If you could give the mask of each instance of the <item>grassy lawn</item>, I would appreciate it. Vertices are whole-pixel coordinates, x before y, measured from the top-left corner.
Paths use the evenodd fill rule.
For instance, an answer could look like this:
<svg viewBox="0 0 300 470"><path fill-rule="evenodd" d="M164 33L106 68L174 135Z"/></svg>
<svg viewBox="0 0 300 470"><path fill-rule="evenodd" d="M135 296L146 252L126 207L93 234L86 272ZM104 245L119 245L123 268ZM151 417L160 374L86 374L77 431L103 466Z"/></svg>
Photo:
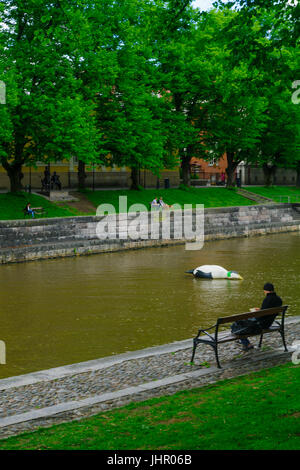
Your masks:
<svg viewBox="0 0 300 470"><path fill-rule="evenodd" d="M162 196L164 201L170 205L179 204L183 207L184 204L204 204L205 208L216 207L223 207L251 205L256 204L240 195L234 190L229 190L225 188L215 187L208 188L191 188L169 189L143 189L139 191L123 190L104 190L98 191L86 190L81 192L87 200L94 205L95 209L101 204L112 204L119 213L119 196L127 196L127 209L133 204L142 204L150 210L150 202L156 197ZM55 203L35 194L21 192L16 194L8 193L0 194L0 220L24 219L23 210L28 201L32 207L44 207L47 211L47 215L41 216L36 214L36 218L43 217L64 217L82 215L87 215L87 212L81 212L70 205L66 202L62 203ZM269 188L263 187L246 187L247 190L270 198L277 202L288 202L287 196L290 196L290 202L300 202L300 188L292 187L279 187L274 186Z"/></svg>
<svg viewBox="0 0 300 470"><path fill-rule="evenodd" d="M93 191L85 189L84 194L96 207L101 204L108 203L113 205L118 213L119 209L119 196L127 196L127 208L136 203L143 204L149 209L151 201L156 197L162 196L165 203L172 205L176 203L182 206L185 204L204 204L205 208L214 207L222 207L248 205L254 204L251 201L241 196L234 190L228 190L225 188L219 188L214 187L210 188L169 189L148 189L139 191L123 190Z"/></svg>
<svg viewBox="0 0 300 470"><path fill-rule="evenodd" d="M122 408L102 413L90 418L59 425L46 429L42 429L0 441L0 450L34 449L95 450L194 450L295 450L300 448L299 409L300 367L289 363L242 377L226 380L205 387L176 393L172 396L151 399L144 402L132 404Z"/></svg>
<svg viewBox="0 0 300 470"><path fill-rule="evenodd" d="M20 192L15 194L7 193L0 194L0 220L5 220L24 219L23 210L28 202L33 207L44 207L47 211L47 215L36 215L35 218L48 217L65 217L75 215L80 215L80 213L74 209L69 208L66 204L60 205L53 203L42 197L35 194L31 194L23 192Z"/></svg>
<svg viewBox="0 0 300 470"><path fill-rule="evenodd" d="M290 186L273 186L269 187L245 187L246 190L253 192L262 196L264 196L274 200L276 202L280 202L284 203L291 202L300 202L300 187Z"/></svg>

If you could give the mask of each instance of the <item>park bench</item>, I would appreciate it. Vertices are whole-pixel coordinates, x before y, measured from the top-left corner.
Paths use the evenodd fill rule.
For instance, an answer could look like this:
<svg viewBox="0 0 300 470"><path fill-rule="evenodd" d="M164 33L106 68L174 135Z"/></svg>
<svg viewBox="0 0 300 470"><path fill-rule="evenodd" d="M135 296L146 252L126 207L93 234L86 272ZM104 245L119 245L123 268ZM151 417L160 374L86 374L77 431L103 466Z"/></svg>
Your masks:
<svg viewBox="0 0 300 470"><path fill-rule="evenodd" d="M45 208L41 207L32 207L31 209L33 210L35 214L40 215L45 214L45 215L47 214L47 210ZM25 216L30 216L31 218L31 214L29 212L28 213L26 209L27 208L23 209L24 216L27 217Z"/></svg>
<svg viewBox="0 0 300 470"><path fill-rule="evenodd" d="M284 331L284 320L286 311L289 306L282 306L268 309L260 310L224 317L218 318L216 324L205 330L200 328L197 335L193 340L193 350L191 362L193 362L195 354L196 348L200 343L212 346L215 352L216 361L219 369L221 367L218 355L218 345L221 344L253 336L260 336L260 339L258 347L261 347L264 334L268 333L279 332L281 335L285 351L288 351L285 340ZM256 333L244 335L239 335L231 333L226 333L219 336L219 326L241 320L245 320L251 318L259 318L268 315L275 315L281 315L280 321L275 320L269 328ZM207 331L215 328L214 334L209 334ZM201 333L205 333L206 337L200 337Z"/></svg>

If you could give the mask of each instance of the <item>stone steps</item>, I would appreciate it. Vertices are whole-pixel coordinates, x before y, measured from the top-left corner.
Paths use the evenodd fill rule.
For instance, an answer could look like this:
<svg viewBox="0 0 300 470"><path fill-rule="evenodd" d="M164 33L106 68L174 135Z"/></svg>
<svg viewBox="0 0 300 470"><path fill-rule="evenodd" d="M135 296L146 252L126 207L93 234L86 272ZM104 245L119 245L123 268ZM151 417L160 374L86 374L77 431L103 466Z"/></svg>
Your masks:
<svg viewBox="0 0 300 470"><path fill-rule="evenodd" d="M274 204L274 200L251 192L241 188L237 188L237 193L246 198L252 201L254 201L258 203L259 204Z"/></svg>

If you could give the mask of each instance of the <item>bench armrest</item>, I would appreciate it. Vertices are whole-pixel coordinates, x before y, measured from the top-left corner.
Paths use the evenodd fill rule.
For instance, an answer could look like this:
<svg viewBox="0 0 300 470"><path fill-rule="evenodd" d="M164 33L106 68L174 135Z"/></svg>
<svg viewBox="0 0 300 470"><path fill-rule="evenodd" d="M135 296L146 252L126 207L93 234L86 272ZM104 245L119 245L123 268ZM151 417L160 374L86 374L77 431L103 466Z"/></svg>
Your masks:
<svg viewBox="0 0 300 470"><path fill-rule="evenodd" d="M210 337L212 340L213 338L209 333L208 335L207 331L212 329L215 328L216 328L217 324L214 325L208 328L204 329L200 329L199 328L198 333L196 337L197 338L199 337L201 333L203 333Z"/></svg>

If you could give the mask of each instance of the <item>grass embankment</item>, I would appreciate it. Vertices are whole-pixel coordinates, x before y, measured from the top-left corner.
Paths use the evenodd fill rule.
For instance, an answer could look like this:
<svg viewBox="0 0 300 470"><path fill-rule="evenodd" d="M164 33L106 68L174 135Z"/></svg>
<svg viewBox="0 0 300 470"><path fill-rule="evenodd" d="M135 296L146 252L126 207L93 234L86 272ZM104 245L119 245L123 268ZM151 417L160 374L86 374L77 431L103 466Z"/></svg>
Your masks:
<svg viewBox="0 0 300 470"><path fill-rule="evenodd" d="M299 420L299 404L300 368L290 363L245 376L216 383L212 385L177 393L171 396L151 399L144 402L132 404L122 408L99 414L94 417L60 425L0 441L0 450L42 449L89 450L119 450L130 449L167 450L178 449L191 450L195 449L208 450L292 450L299 449L300 443Z"/></svg>
<svg viewBox="0 0 300 470"><path fill-rule="evenodd" d="M226 207L251 205L256 203L238 194L235 189L229 190L225 188L213 187L209 188L196 188L162 189L158 190L152 189L143 189L139 191L125 190L106 190L96 191L86 190L81 192L84 197L94 205L95 209L101 204L112 204L115 208L116 212L119 212L119 196L127 196L127 209L134 204L142 204L149 210L151 201L156 197L162 196L163 200L169 205L178 204L182 207L186 204L191 204L195 207L196 204L204 204L204 208L217 207ZM87 215L87 212L82 212L72 207L67 202L61 203L55 203L35 194L21 192L16 194L8 193L0 194L0 220L7 220L20 219L24 218L23 210L28 201L32 207L43 207L47 210L47 214L42 216L36 214L36 218L45 217L63 217L81 215ZM294 187L284 187L274 186L269 188L265 187L247 187L246 190L268 197L276 202L300 202L300 188ZM89 214L93 213L89 210Z"/></svg>
<svg viewBox="0 0 300 470"><path fill-rule="evenodd" d="M80 214L77 210L69 208L66 204L58 204L51 202L44 198L35 194L31 194L23 192L17 193L8 193L0 194L0 220L7 220L24 219L25 217L23 211L27 203L30 203L32 207L42 207L48 211L46 215L36 215L35 218L48 217L66 217Z"/></svg>
<svg viewBox="0 0 300 470"><path fill-rule="evenodd" d="M119 196L127 196L127 208L134 204L143 204L148 209L150 209L150 204L153 199L161 196L167 205L179 204L183 207L184 204L204 204L205 208L214 207L223 207L249 205L254 203L238 194L235 189L229 190L225 188L219 188L214 187L210 188L195 188L173 189L143 189L139 191L126 190L98 191L85 190L83 193L97 208L100 204L112 204L115 208L116 212L119 212Z"/></svg>
<svg viewBox="0 0 300 470"><path fill-rule="evenodd" d="M270 187L245 187L246 190L265 197L272 199L276 202L288 203L288 202L292 203L299 202L300 204L300 188L293 186L272 186Z"/></svg>

